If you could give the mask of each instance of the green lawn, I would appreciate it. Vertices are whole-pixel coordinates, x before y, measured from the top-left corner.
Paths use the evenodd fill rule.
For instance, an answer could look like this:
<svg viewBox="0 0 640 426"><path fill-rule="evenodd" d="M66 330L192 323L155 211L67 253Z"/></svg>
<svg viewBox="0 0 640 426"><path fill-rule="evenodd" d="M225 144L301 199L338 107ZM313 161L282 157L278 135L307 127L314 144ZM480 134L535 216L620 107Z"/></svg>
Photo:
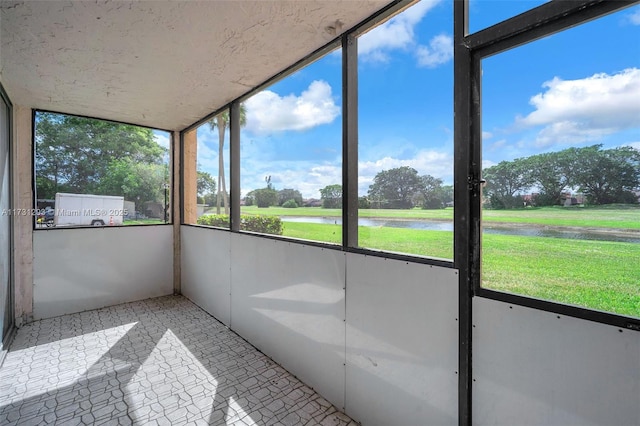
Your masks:
<svg viewBox="0 0 640 426"><path fill-rule="evenodd" d="M151 219L128 219L123 221L123 225L138 225L161 224L165 224L164 220L160 219L153 219L149 218Z"/></svg>
<svg viewBox="0 0 640 426"><path fill-rule="evenodd" d="M483 259L482 268L483 286L487 288L575 305L632 316L640 317L640 244L628 243L562 239L538 237L524 237L487 234L483 236Z"/></svg>
<svg viewBox="0 0 640 426"><path fill-rule="evenodd" d="M560 226L606 228L629 229L640 230L640 206L608 206L579 208L579 207L566 208L560 207L552 207L512 210L483 210L483 219L489 222L520 223L537 224L551 226Z"/></svg>
<svg viewBox="0 0 640 426"><path fill-rule="evenodd" d="M483 215L483 221L496 223L535 224L545 226L562 226L640 230L640 206L605 206L600 207L565 208L561 207L552 207L510 210L484 210ZM376 209L365 209L359 210L359 216L365 218L418 219L441 220L453 221L453 208L432 210L412 209L408 210ZM283 216L330 217L341 217L341 210L305 207L289 209L280 207L260 208L253 206L242 208L242 214L259 214Z"/></svg>
<svg viewBox="0 0 640 426"><path fill-rule="evenodd" d="M451 260L453 256L453 233L440 231L418 231L409 229L382 227L369 227L359 226L359 240L360 246L368 248L401 253L408 253ZM289 222L284 222L283 227L283 236L330 243L341 245L342 237L342 225L335 225Z"/></svg>
<svg viewBox="0 0 640 426"><path fill-rule="evenodd" d="M492 289L632 316L640 317L640 244L560 239L554 238L495 235L483 235L483 286ZM451 259L453 255L453 237L451 232L417 230L382 227L359 227L359 242L361 247L447 259ZM341 226L304 223L285 222L283 236L341 244Z"/></svg>
<svg viewBox="0 0 640 426"><path fill-rule="evenodd" d="M359 210L360 217L410 219L428 219L453 220L453 208L432 210L412 209L365 209ZM322 217L341 217L342 213L341 209L326 209L318 207L310 207L288 208L277 207L261 208L254 206L243 206L240 213L247 214L262 214L282 216L299 216Z"/></svg>

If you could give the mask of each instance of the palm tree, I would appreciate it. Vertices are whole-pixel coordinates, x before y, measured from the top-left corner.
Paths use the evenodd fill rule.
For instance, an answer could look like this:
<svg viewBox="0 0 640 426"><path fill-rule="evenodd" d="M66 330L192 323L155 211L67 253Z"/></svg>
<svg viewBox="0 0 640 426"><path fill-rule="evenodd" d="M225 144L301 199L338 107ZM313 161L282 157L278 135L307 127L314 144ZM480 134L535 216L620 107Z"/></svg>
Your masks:
<svg viewBox="0 0 640 426"><path fill-rule="evenodd" d="M218 182L219 182L216 200L217 214L220 214L221 203L221 199L223 199L224 210L225 214L229 214L229 204L228 195L226 189L226 182L224 170L224 161L223 156L225 131L229 124L229 113L228 110L212 118L208 122L211 129L218 128L219 144L219 161ZM246 123L246 108L244 104L240 104L240 126L243 127Z"/></svg>

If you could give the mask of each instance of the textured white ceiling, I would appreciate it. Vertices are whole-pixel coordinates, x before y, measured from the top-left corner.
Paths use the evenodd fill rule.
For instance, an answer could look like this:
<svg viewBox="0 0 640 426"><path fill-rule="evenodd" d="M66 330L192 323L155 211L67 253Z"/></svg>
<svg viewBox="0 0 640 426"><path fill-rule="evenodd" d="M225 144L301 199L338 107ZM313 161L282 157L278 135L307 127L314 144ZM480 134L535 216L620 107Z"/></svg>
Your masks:
<svg viewBox="0 0 640 426"><path fill-rule="evenodd" d="M170 130L180 130L273 76L334 38L326 29L340 20L346 30L389 3L389 0L261 1L1 1L0 6L0 78L13 103L29 107L92 116Z"/></svg>

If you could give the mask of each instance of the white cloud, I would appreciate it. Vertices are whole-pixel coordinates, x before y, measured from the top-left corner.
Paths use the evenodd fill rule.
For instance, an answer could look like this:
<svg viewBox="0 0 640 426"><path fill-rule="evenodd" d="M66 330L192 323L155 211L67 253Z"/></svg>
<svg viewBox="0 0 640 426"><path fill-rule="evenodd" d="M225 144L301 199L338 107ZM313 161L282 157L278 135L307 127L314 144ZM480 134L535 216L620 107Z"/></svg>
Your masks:
<svg viewBox="0 0 640 426"><path fill-rule="evenodd" d="M493 137L493 133L487 131L483 131L482 134L482 139L485 140L491 139Z"/></svg>
<svg viewBox="0 0 640 426"><path fill-rule="evenodd" d="M557 76L542 85L547 90L530 98L530 103L536 109L525 117L516 117L516 124L527 127L544 126L539 132L536 139L536 146L546 147L556 144L573 144L590 141L596 141L609 134L639 126L640 108L640 69L630 68L616 74L599 73L583 79L573 80L563 80Z"/></svg>
<svg viewBox="0 0 640 426"><path fill-rule="evenodd" d="M579 144L585 142L598 141L607 135L615 133L616 128L590 128L582 123L571 121L560 121L562 122L553 123L543 128L538 134L536 138L536 146L541 148L548 147L558 144L563 145L570 145Z"/></svg>
<svg viewBox="0 0 640 426"><path fill-rule="evenodd" d="M242 187L241 192L243 196L252 190L265 186L264 176L271 175L271 182L277 190L291 188L299 190L304 198L320 198L320 189L333 184L340 184L342 180L341 166L331 163L316 163L309 161L277 161L266 164L256 161L243 163L242 176Z"/></svg>
<svg viewBox="0 0 640 426"><path fill-rule="evenodd" d="M301 192L305 198L320 198L320 194L319 190L329 185L336 184L341 184L342 180L342 167L329 164L320 164L311 166L304 171L305 175L302 176L302 180L295 180L301 178L297 173L285 172L282 177L283 182L288 182L291 187L291 182L296 182L295 188Z"/></svg>
<svg viewBox="0 0 640 426"><path fill-rule="evenodd" d="M198 170L205 171L217 175L219 163L218 160L218 151L212 149L206 144L204 140L198 140L197 145L197 166Z"/></svg>
<svg viewBox="0 0 640 426"><path fill-rule="evenodd" d="M423 67L432 68L450 61L453 57L453 38L445 34L434 36L430 41L428 46L417 46L416 54L418 61L418 65Z"/></svg>
<svg viewBox="0 0 640 426"><path fill-rule="evenodd" d="M497 164L499 164L495 162L490 160L483 160L482 163L482 168L483 170L493 166Z"/></svg>
<svg viewBox="0 0 640 426"><path fill-rule="evenodd" d="M219 165L218 156L218 129L211 130L208 124L204 124L199 127L197 131L197 169L211 174L212 176L217 177ZM225 132L225 142L223 150L224 170L227 177L227 187L229 184L229 132Z"/></svg>
<svg viewBox="0 0 640 426"><path fill-rule="evenodd" d="M432 8L438 4L441 0L423 0L416 4L365 34L358 40L358 48L359 56L369 61L384 62L389 60L388 53L393 50L405 50L416 45L414 28Z"/></svg>
<svg viewBox="0 0 640 426"><path fill-rule="evenodd" d="M627 16L628 22L632 24L633 25L640 25L640 8L636 8L634 12L628 15Z"/></svg>
<svg viewBox="0 0 640 426"><path fill-rule="evenodd" d="M624 145L622 146L628 146L638 150L640 150L640 141L635 141L637 142L631 142Z"/></svg>
<svg viewBox="0 0 640 426"><path fill-rule="evenodd" d="M326 81L316 80L309 85L308 89L302 92L300 96L293 94L281 96L274 92L267 90L261 92L248 99L245 103L247 110L247 130L254 133L266 133L290 130L296 130L300 131L309 129L319 125L331 123L334 119L340 115L341 109L336 103L332 95L332 88Z"/></svg>
<svg viewBox="0 0 640 426"><path fill-rule="evenodd" d="M170 145L170 140L169 135L165 132L161 133L157 131L153 131L154 141L164 148L169 149Z"/></svg>
<svg viewBox="0 0 640 426"><path fill-rule="evenodd" d="M501 139L499 140L494 142L489 145L489 150L491 151L500 150L504 148L507 144L507 140L505 139Z"/></svg>

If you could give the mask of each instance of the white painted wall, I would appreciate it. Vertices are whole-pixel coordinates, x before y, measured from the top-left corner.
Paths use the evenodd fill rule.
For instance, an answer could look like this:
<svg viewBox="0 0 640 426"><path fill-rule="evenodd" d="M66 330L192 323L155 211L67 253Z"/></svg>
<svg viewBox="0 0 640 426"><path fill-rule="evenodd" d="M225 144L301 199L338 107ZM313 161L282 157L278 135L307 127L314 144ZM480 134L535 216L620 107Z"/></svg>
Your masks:
<svg viewBox="0 0 640 426"><path fill-rule="evenodd" d="M34 281L33 298L34 318L39 319L104 307L121 303L166 295L173 293L173 261L172 226L157 226L109 227L99 228L38 230L33 233L34 255Z"/></svg>
<svg viewBox="0 0 640 426"><path fill-rule="evenodd" d="M473 423L480 425L640 425L640 333L615 327L481 298L475 298L473 302Z"/></svg>
<svg viewBox="0 0 640 426"><path fill-rule="evenodd" d="M232 283L231 296L231 325L234 330L306 383L310 385L336 406L344 407L345 320L345 254L339 251L244 235L233 234L231 240L232 265L231 270Z"/></svg>
<svg viewBox="0 0 640 426"><path fill-rule="evenodd" d="M458 276L456 270L403 261L353 254L347 254L346 413L366 425L457 425L458 411L458 306Z"/></svg>
<svg viewBox="0 0 640 426"><path fill-rule="evenodd" d="M181 291L183 295L191 300L226 325L230 327L231 301L231 269L230 232L216 232L195 227L181 226L181 249L182 257L181 268L182 272L181 283Z"/></svg>
<svg viewBox="0 0 640 426"><path fill-rule="evenodd" d="M215 316L316 390L334 404L365 424L409 425L424 424L457 424L457 275L455 270L346 253L340 251L211 229L182 226L182 293Z"/></svg>

